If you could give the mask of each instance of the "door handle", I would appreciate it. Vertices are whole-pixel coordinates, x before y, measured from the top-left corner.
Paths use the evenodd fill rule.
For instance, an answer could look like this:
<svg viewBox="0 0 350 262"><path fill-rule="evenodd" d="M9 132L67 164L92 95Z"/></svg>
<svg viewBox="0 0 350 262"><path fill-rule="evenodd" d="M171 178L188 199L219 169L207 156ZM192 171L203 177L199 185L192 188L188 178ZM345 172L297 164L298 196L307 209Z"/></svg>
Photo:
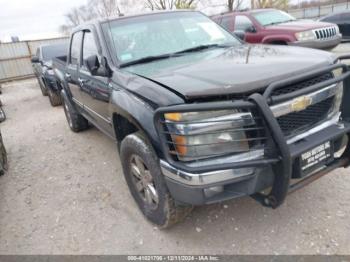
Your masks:
<svg viewBox="0 0 350 262"><path fill-rule="evenodd" d="M79 81L80 85L82 85L87 81L85 79L79 78L78 79L78 83Z"/></svg>
<svg viewBox="0 0 350 262"><path fill-rule="evenodd" d="M71 79L71 74L67 73L66 72L65 77L68 81L69 80Z"/></svg>

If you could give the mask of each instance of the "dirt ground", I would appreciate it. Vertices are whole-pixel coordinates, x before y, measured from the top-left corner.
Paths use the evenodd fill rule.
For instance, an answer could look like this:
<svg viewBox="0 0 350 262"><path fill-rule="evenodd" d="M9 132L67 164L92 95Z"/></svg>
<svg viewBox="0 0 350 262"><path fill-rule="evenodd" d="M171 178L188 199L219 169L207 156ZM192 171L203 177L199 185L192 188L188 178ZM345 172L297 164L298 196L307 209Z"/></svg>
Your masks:
<svg viewBox="0 0 350 262"><path fill-rule="evenodd" d="M47 98L42 96L35 79L6 83L1 96L8 119L0 127L8 153L10 169L6 175L0 178L0 254L350 254L350 171L343 169L338 170L289 196L285 204L276 210L264 208L248 197L208 206L199 207L182 223L166 231L161 231L146 221L138 210L128 191L122 172L115 144L95 128L79 134L75 134L69 130L62 107L51 107Z"/></svg>

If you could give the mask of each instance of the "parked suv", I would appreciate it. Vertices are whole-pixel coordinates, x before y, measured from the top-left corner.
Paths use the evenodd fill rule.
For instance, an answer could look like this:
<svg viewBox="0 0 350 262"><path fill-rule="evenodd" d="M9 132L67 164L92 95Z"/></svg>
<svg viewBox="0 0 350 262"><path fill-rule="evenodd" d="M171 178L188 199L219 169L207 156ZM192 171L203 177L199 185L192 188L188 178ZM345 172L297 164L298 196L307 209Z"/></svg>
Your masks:
<svg viewBox="0 0 350 262"><path fill-rule="evenodd" d="M285 44L297 46L308 47L323 49L330 49L338 45L341 40L341 35L338 26L330 23L307 20L297 20L289 14L279 10L271 9L258 9L254 10L229 13L212 17L214 21L215 21L229 31L240 35L246 42L251 43L278 44Z"/></svg>
<svg viewBox="0 0 350 262"><path fill-rule="evenodd" d="M59 82L58 82L52 69L52 60L54 57L58 57L66 54L68 48L66 44L56 44L54 45L46 45L40 46L37 50L36 55L32 57L31 61L33 66L34 72L39 84L41 91L44 96L49 96L49 100L52 106L57 106L62 104L60 92L61 92L61 87Z"/></svg>
<svg viewBox="0 0 350 262"><path fill-rule="evenodd" d="M319 21L333 23L338 25L340 32L342 35L342 40L350 40L350 12L349 10L345 10L341 12L332 13L326 16L321 18Z"/></svg>
<svg viewBox="0 0 350 262"><path fill-rule="evenodd" d="M72 31L70 49L66 58L54 60L55 71L63 84L64 108L68 124L72 131L79 132L89 128L89 121L112 139L117 142L125 179L138 206L148 219L161 227L166 227L180 220L191 211L191 206L207 204L249 195L263 204L273 208L280 206L288 193L301 187L339 167L348 167L349 160L350 107L342 102L350 100L349 83L342 81L350 76L347 68L333 54L318 50L285 46L253 45L244 44L203 14L191 11L169 11L88 23L76 28Z"/></svg>

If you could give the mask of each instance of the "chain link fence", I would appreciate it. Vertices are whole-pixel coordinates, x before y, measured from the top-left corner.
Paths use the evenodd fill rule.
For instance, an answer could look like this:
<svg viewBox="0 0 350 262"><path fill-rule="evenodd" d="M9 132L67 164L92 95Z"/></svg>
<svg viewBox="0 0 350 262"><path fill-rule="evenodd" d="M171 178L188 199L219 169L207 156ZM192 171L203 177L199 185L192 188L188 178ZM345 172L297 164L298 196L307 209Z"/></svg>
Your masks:
<svg viewBox="0 0 350 262"><path fill-rule="evenodd" d="M327 5L322 5L313 7L297 9L292 9L288 10L288 13L298 19L313 19L321 17L327 15L331 13L347 10L348 10L350 5L347 1L343 3L339 3Z"/></svg>

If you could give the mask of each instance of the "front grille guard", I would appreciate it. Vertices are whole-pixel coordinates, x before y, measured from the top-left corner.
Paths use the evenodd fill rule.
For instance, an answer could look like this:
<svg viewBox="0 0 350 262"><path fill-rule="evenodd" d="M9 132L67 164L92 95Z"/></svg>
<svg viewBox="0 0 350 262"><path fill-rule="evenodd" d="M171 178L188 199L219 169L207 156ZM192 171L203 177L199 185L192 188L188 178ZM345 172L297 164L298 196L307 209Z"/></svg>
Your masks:
<svg viewBox="0 0 350 262"><path fill-rule="evenodd" d="M263 95L256 93L249 96L247 100L240 100L220 102L213 102L194 104L187 104L158 108L155 113L154 119L154 123L160 139L162 152L167 162L176 168L191 173L197 173L208 172L218 170L234 169L250 167L261 167L271 165L274 171L275 177L270 193L266 195L259 193L252 197L266 206L275 208L281 205L290 190L295 190L299 185L307 184L307 179L311 180L314 176L308 177L304 179L297 185L290 186L290 181L292 174L292 167L293 161L290 150L285 137L279 125L270 108L270 105L283 102L316 91L320 89L343 81L350 76L350 72L345 64L335 64L330 66L297 76L272 83L268 86ZM178 112L197 112L215 110L227 110L225 109L256 110L262 116L265 129L269 131L269 136L272 141L268 141L274 145L275 157L267 157L260 159L238 162L212 165L203 167L195 166L189 166L180 161L175 161L169 152L169 148L167 144L167 139L164 128L164 114ZM275 96L271 96L274 90L281 87L305 80L307 79L340 68L342 69L342 75L291 93ZM345 84L342 107L342 118L345 120L350 120L350 106L346 107L344 101L350 101L350 84ZM345 167L344 159L338 160ZM337 165L337 162L332 165Z"/></svg>

